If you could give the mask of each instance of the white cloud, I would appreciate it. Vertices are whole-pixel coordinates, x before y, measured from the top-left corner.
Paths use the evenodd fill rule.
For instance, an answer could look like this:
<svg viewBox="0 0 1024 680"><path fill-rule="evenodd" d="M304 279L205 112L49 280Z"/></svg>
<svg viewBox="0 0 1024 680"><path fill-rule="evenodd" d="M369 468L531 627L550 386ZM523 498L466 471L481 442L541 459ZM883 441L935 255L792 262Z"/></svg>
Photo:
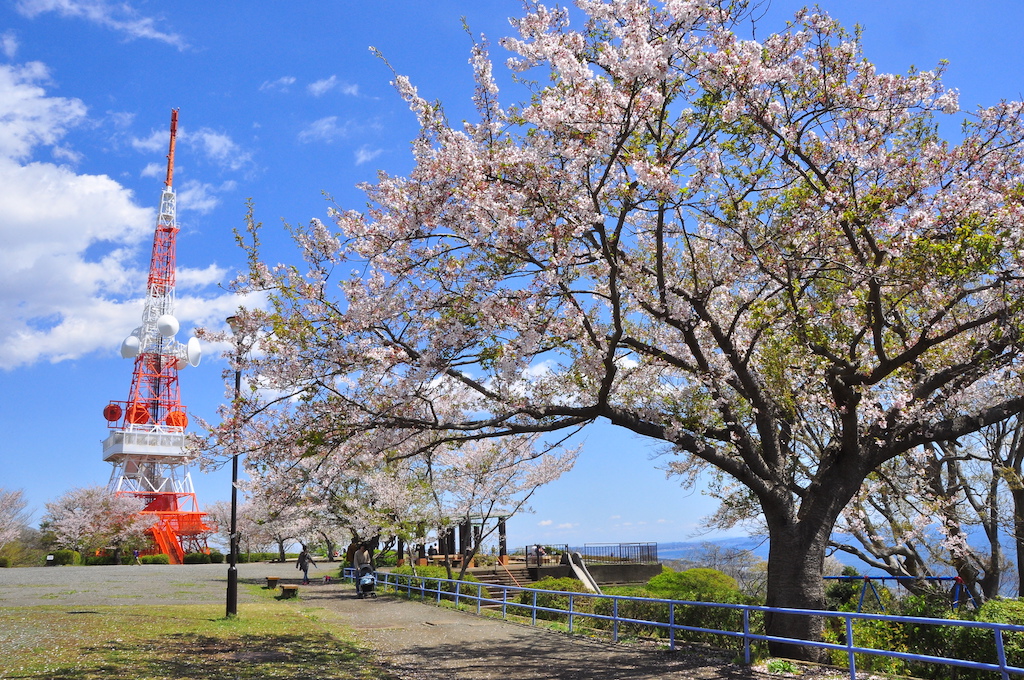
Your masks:
<svg viewBox="0 0 1024 680"><path fill-rule="evenodd" d="M61 17L82 19L95 24L121 33L130 39L152 39L172 45L180 49L187 48L187 43L180 35L157 28L158 20L152 17L141 16L129 3L122 0L18 0L15 4L16 9L25 16L32 18L45 12L57 12Z"/></svg>
<svg viewBox="0 0 1024 680"><path fill-rule="evenodd" d="M220 204L220 199L217 194L234 190L236 186L235 182L230 181L222 183L219 187L194 180L187 180L177 189L177 205L181 210L203 214L209 213Z"/></svg>
<svg viewBox="0 0 1024 680"><path fill-rule="evenodd" d="M228 135L205 127L194 132L184 127L178 127L177 140L179 146L187 145L204 157L222 168L234 171L241 170L252 163L252 154L245 150ZM159 153L166 154L168 149L168 130L155 129L145 138L132 137L130 141L132 147L142 153ZM165 169L166 161L159 165Z"/></svg>
<svg viewBox="0 0 1024 680"><path fill-rule="evenodd" d="M52 150L52 155L54 159L73 165L79 163L83 158L82 154L70 148L62 146L54 146Z"/></svg>
<svg viewBox="0 0 1024 680"><path fill-rule="evenodd" d="M272 81L266 81L259 86L259 91L273 91L288 92L291 86L296 82L296 78L292 76L284 76Z"/></svg>
<svg viewBox="0 0 1024 680"><path fill-rule="evenodd" d="M562 529L570 529L574 528L579 525L572 523L562 523L558 525L557 524L557 528Z"/></svg>
<svg viewBox="0 0 1024 680"><path fill-rule="evenodd" d="M356 161L356 165L360 165L371 161L379 156L384 151L381 149L370 149L364 146L359 149L355 152Z"/></svg>
<svg viewBox="0 0 1024 680"><path fill-rule="evenodd" d="M538 521L538 526L543 526L541 527L549 526L553 524L553 520L543 520L539 522Z"/></svg>
<svg viewBox="0 0 1024 680"><path fill-rule="evenodd" d="M7 59L13 59L15 56L19 46L17 38L13 31L9 30L0 35L0 50Z"/></svg>
<svg viewBox="0 0 1024 680"><path fill-rule="evenodd" d="M192 289L200 289L210 286L216 285L224 281L227 271L223 268L212 264L202 269L190 268L178 268L176 272L176 283L177 291Z"/></svg>
<svg viewBox="0 0 1024 680"><path fill-rule="evenodd" d="M336 75L331 75L330 77L312 82L307 87L307 92L314 97L319 97L335 89L339 89L344 94L350 96L359 96L359 85L340 82Z"/></svg>
<svg viewBox="0 0 1024 680"><path fill-rule="evenodd" d="M87 109L82 100L57 97L46 97L43 87L49 80L49 73L46 66L37 61L22 65L0 65L0 156L20 160L27 159L33 148L39 145L53 145L71 128L85 121Z"/></svg>
<svg viewBox="0 0 1024 680"><path fill-rule="evenodd" d="M319 97L326 93L337 86L338 80L336 75L333 75L328 78L319 80L312 83L307 86L307 90L313 97Z"/></svg>
<svg viewBox="0 0 1024 680"><path fill-rule="evenodd" d="M177 190L177 204L180 209L205 214L210 212L218 206L221 201L214 195L215 191L211 185L193 180L187 180Z"/></svg>
<svg viewBox="0 0 1024 680"><path fill-rule="evenodd" d="M23 166L6 157L0 160L0 184L6 187L0 196L0 313L5 320L0 340L6 350L0 357L0 367L9 368L46 358L52 361L74 357L101 348L112 340L107 334L112 327L130 329L138 323L140 308L124 301L137 293L146 276L134 268L136 249L152 231L155 211L135 205L131 192L106 176L77 175L66 168L46 163L33 163ZM100 252L87 258L86 251L92 248Z"/></svg>
<svg viewBox="0 0 1024 680"><path fill-rule="evenodd" d="M130 141L131 146L138 151L146 153L151 152L156 152L167 149L168 145L168 132L165 130L153 130L148 137L142 138L132 137Z"/></svg>
<svg viewBox="0 0 1024 680"><path fill-rule="evenodd" d="M350 134L350 127L348 123L339 125L338 116L329 116L313 122L299 133L298 137L300 142L306 143L315 142L329 142L346 137Z"/></svg>
<svg viewBox="0 0 1024 680"><path fill-rule="evenodd" d="M136 114L129 112L108 111L107 114L108 118L114 126L116 128L120 130L128 129L134 122Z"/></svg>
<svg viewBox="0 0 1024 680"><path fill-rule="evenodd" d="M160 177L165 175L166 171L166 163L149 162L146 165L140 173L140 177Z"/></svg>
<svg viewBox="0 0 1024 680"><path fill-rule="evenodd" d="M227 135L207 128L202 128L195 132L182 132L179 138L182 142L190 144L219 166L232 170L238 170L250 164L252 159L251 153L245 151Z"/></svg>

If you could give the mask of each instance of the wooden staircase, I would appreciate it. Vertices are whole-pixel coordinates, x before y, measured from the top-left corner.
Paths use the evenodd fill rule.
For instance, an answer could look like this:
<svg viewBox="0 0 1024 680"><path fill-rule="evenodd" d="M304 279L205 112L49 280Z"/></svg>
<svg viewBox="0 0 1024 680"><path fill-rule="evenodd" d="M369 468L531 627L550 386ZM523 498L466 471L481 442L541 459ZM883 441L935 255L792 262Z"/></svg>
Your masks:
<svg viewBox="0 0 1024 680"><path fill-rule="evenodd" d="M518 566L512 565L505 568L500 566L476 568L470 569L469 572L480 581L486 584L498 585L515 587L516 586L527 586L533 582L530 577L528 569L524 566Z"/></svg>

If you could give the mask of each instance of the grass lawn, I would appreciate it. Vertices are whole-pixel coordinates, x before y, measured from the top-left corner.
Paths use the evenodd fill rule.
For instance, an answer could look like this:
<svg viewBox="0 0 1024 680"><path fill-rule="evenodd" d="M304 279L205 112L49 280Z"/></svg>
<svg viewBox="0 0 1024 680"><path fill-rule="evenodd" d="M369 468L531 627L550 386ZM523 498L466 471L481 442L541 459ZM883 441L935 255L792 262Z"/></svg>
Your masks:
<svg viewBox="0 0 1024 680"><path fill-rule="evenodd" d="M102 606L74 609L58 606L0 608L0 678L44 678L58 680L86 680L115 678L119 680L303 678L354 680L395 678L374 661L372 654L359 647L343 628L319 619L324 610L268 600L240 605L238 619L225 619L223 605Z"/></svg>

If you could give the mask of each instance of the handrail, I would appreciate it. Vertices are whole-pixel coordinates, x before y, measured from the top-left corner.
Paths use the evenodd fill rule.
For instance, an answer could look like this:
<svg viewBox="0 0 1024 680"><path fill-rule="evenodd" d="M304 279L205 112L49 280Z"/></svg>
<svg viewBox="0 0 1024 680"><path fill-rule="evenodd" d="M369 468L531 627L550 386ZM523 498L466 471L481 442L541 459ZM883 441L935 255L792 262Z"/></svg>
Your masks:
<svg viewBox="0 0 1024 680"><path fill-rule="evenodd" d="M515 584L517 587L522 588L522 586L508 568L507 565L499 561L498 563L505 571Z"/></svg>
<svg viewBox="0 0 1024 680"><path fill-rule="evenodd" d="M410 598L416 589L424 600L426 592L435 593L439 604L443 594L453 597L458 608L460 599L475 601L478 614L483 603L502 605L502 619L506 618L509 591L528 591L532 593L532 604L514 604L513 606L531 611L532 622L536 626L537 612L548 612L568 615L568 632L573 633L576 618L609 621L612 625L613 641L617 642L620 624L636 624L668 629L670 650L676 649L675 634L679 631L715 634L742 639L745 663L751 664L751 643L758 641L783 643L845 652L849 663L849 678L856 680L855 654L863 654L997 672L1006 680L1013 674L1024 674L1024 667L1010 665L1007 660L1003 637L1007 633L1024 634L1024 626L989 622L785 608L750 605L729 604L557 591L477 583L432 577L421 577L379 572L376 578L397 591L404 590ZM940 625L988 629L993 632L997 662L993 663L864 647L855 644L853 623L857 619L928 625ZM755 612L844 619L846 635L845 643L806 640L752 632L750 628L750 615ZM675 607L690 606L736 610L742 614L743 624L741 631L723 630L675 623ZM619 615L619 602L632 601L666 604L669 608L669 622L632 618ZM607 615L575 609L573 603L581 598L612 600L613 614ZM537 594L549 594L568 598L568 610L537 605ZM491 590L502 589L501 599L491 597ZM444 583L453 584L452 592L441 590ZM426 581L435 582L436 588L426 588ZM345 577L351 577L353 570L345 569ZM476 595L465 591L475 588Z"/></svg>

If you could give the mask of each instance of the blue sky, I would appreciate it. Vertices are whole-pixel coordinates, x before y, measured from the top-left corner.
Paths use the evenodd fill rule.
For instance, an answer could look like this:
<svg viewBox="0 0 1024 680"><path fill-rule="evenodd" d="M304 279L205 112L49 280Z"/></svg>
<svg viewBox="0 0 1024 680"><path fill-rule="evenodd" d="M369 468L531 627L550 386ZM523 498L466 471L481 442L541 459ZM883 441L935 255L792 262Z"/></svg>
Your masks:
<svg viewBox="0 0 1024 680"><path fill-rule="evenodd" d="M221 287L244 261L231 233L243 223L246 199L254 199L257 218L270 227L269 249L291 259L280 224L326 217L328 194L343 208L363 208L365 201L355 184L373 179L377 171L408 172L415 121L389 83L393 74L368 48L374 46L429 99L441 99L454 122L472 114L469 42L460 18L494 42L511 32L506 19L523 13L517 0L395 0L385 3L316 2L258 3L127 0L0 0L0 313L0 487L24 490L38 519L45 503L72 487L107 483L111 468L101 460L101 441L108 433L100 411L108 401L127 398L132 366L117 353L122 338L139 324L155 213L163 179L170 109L181 109L174 189L178 191L178 315L185 338L197 325L219 328L238 303ZM509 536L512 544L688 540L711 507L700 491L685 491L657 470L649 443L599 425L590 432L576 469L535 496L536 513L512 521ZM862 24L866 55L884 71L904 72L912 65L929 70L942 58L951 62L944 83L960 90L963 110L1021 97L1024 60L1017 42L1024 23L1024 3L1006 1L826 0L819 5L848 25ZM182 400L193 414L210 419L225 397L219 348L206 346L204 363L181 373ZM192 472L200 504L229 498L228 474ZM757 30L760 38L778 28L802 3L774 0ZM506 104L524 96L510 87L502 92Z"/></svg>

